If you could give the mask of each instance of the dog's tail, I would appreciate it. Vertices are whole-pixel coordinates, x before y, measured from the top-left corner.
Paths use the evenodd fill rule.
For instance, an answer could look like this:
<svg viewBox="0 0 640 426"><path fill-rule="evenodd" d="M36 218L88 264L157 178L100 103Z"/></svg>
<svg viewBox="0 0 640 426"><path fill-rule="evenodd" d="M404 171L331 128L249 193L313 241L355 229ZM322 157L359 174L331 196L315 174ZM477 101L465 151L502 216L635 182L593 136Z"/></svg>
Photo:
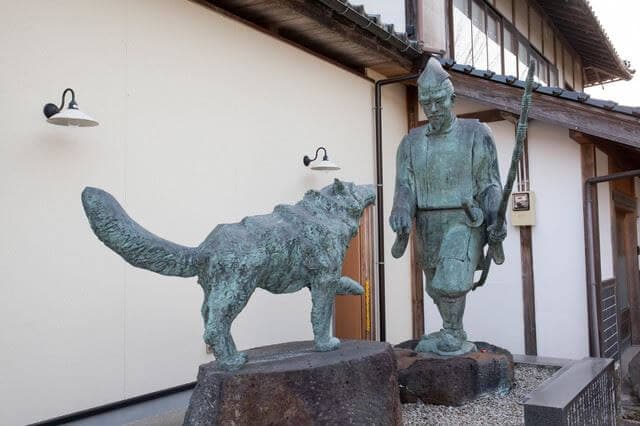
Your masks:
<svg viewBox="0 0 640 426"><path fill-rule="evenodd" d="M128 216L119 203L108 193L98 188L86 187L82 193L82 201L84 209L94 233L101 241L132 265L166 275L186 277L197 275L196 257L199 249L179 245L163 239L149 232Z"/></svg>

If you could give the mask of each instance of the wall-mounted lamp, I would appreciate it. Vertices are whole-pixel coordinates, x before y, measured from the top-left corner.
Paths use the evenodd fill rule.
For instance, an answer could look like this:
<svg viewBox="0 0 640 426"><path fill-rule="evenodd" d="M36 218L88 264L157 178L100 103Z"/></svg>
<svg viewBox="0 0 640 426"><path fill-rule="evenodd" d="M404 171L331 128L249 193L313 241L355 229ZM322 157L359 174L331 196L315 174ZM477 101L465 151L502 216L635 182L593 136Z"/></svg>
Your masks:
<svg viewBox="0 0 640 426"><path fill-rule="evenodd" d="M70 88L68 88L63 91L61 106L59 107L51 103L46 104L43 111L48 123L65 126L92 127L99 124L96 120L92 118L78 109L78 105L75 99L75 92ZM63 109L67 92L71 93L72 98L68 105L67 109Z"/></svg>
<svg viewBox="0 0 640 426"><path fill-rule="evenodd" d="M313 170L340 170L339 166L329 160L326 149L323 147L319 147L316 151L314 158L312 159L305 155L303 158L304 165L308 167L310 164L318 158L318 154L320 150L324 150L324 154L322 160L318 163L310 167Z"/></svg>

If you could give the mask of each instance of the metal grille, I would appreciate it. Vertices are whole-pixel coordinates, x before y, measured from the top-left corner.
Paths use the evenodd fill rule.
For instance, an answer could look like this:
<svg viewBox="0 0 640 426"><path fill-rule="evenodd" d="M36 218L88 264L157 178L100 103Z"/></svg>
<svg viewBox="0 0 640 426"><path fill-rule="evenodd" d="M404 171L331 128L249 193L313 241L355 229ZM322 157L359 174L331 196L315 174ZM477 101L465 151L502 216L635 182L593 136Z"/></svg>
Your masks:
<svg viewBox="0 0 640 426"><path fill-rule="evenodd" d="M609 358L619 359L620 353L618 338L619 334L619 328L617 310L617 301L615 289L615 280L611 279L603 282L601 304L601 316L602 320L601 324L602 352L602 356Z"/></svg>
<svg viewBox="0 0 640 426"><path fill-rule="evenodd" d="M616 388L613 363L610 368L606 369L580 393L574 401L565 409L566 417L566 425L614 425L616 422Z"/></svg>
<svg viewBox="0 0 640 426"><path fill-rule="evenodd" d="M570 363L557 372L554 376L529 395L524 402L524 415L525 425L616 425L618 410L617 397L618 383L614 360L601 358L584 358L584 359Z"/></svg>

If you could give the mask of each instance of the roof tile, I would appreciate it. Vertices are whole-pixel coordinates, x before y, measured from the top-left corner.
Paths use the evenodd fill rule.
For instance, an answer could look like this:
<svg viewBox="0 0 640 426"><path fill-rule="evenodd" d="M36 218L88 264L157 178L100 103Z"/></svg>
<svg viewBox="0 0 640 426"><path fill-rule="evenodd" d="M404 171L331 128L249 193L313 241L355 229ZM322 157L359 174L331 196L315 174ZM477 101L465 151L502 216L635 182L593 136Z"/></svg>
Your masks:
<svg viewBox="0 0 640 426"><path fill-rule="evenodd" d="M619 106L616 102L605 100L594 99L588 93L567 90L557 87L544 86L536 82L533 86L533 91L543 95L558 97L564 99L589 105L595 107L631 116L640 117L640 107ZM470 65L459 64L450 59L438 58L445 69L466 74L500 83L509 85L524 89L525 82L514 77L500 74L490 71L477 69Z"/></svg>

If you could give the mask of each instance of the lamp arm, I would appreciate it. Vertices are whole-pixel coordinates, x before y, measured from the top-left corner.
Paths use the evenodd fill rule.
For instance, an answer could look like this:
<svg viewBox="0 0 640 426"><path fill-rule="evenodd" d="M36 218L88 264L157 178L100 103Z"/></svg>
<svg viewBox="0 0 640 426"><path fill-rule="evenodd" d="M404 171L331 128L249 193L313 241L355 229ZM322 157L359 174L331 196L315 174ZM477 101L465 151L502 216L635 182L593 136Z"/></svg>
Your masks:
<svg viewBox="0 0 640 426"><path fill-rule="evenodd" d="M51 103L46 104L43 109L44 115L48 118L59 112L63 109L65 101L66 95L69 92L71 92L72 99L68 107L77 109L77 104L75 100L75 93L72 88L68 88L63 91L61 103L60 107L56 106L55 104Z"/></svg>
<svg viewBox="0 0 640 426"><path fill-rule="evenodd" d="M318 158L318 154L320 150L323 150L324 152L323 160L328 160L328 157L326 149L324 147L320 147L316 150L314 158L312 159L305 155L303 159L303 162L305 166L307 166Z"/></svg>
<svg viewBox="0 0 640 426"><path fill-rule="evenodd" d="M63 106L64 108L65 99L67 92L71 92L72 99L69 105L76 105L75 97L75 93L72 88L68 88L63 91L61 103L59 110L62 110Z"/></svg>

